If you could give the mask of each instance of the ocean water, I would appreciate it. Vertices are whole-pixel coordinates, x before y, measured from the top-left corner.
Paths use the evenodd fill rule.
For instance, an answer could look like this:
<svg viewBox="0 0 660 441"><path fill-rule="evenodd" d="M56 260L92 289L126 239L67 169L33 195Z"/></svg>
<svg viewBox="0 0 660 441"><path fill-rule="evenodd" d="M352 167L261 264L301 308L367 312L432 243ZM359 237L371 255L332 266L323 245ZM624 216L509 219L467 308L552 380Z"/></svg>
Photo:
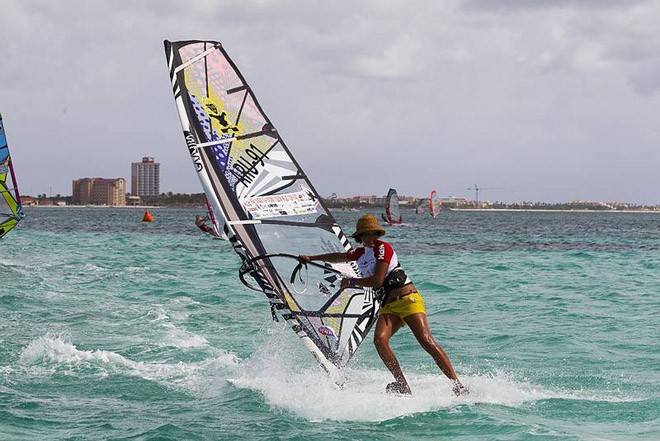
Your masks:
<svg viewBox="0 0 660 441"><path fill-rule="evenodd" d="M412 398L385 395L384 387L391 379L368 338L346 368L347 387L337 390L284 322L272 322L265 296L242 287L236 274L240 263L226 241L211 240L193 226L193 218L204 209L155 208L153 225L140 222L144 210L131 208L26 208L27 219L0 242L0 440L239 440L660 440L660 213L617 213L444 212L435 220L404 211L405 225L388 229L387 237L425 298L431 329L471 392L467 397L453 397L450 384L405 328L391 342L414 391ZM361 212L335 212L337 219L349 234Z"/></svg>

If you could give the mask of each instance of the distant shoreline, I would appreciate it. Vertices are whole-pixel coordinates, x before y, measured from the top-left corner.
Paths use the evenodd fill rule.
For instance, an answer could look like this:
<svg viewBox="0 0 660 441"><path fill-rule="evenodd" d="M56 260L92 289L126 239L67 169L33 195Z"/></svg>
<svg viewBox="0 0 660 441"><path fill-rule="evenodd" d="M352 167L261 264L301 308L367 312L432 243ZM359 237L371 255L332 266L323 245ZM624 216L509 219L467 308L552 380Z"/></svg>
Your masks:
<svg viewBox="0 0 660 441"><path fill-rule="evenodd" d="M443 208L443 210L461 212L519 212L570 213L651 213L660 214L660 210L650 210L646 209L632 210L601 210L579 209L543 209L513 208ZM119 209L151 209L174 208L206 208L198 205L130 205L118 206L96 205L31 205L23 207L28 209L35 208L68 208ZM377 209L382 207L377 206L360 208L363 210ZM334 211L347 211L337 207L328 207ZM411 210L414 208L402 208L405 210Z"/></svg>

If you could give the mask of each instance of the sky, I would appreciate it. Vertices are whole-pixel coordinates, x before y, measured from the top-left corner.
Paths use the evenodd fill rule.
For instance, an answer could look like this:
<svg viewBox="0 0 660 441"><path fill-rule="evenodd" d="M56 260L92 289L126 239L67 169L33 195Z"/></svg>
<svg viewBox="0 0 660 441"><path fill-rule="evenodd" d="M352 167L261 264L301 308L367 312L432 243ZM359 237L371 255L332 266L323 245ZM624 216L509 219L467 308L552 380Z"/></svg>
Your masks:
<svg viewBox="0 0 660 441"><path fill-rule="evenodd" d="M352 0L314 1L272 0L60 0L0 0L0 105L21 194L71 195L72 180L85 177L126 178L130 189L130 165L149 155L161 163L161 192L198 193L203 192L188 154L174 103L162 40L206 39L220 41L246 78L262 107L321 196L385 195L391 186L402 195L426 196L434 188L442 196L475 198L474 185L480 186L479 199L507 202L617 201L638 204L660 204L660 0Z"/></svg>

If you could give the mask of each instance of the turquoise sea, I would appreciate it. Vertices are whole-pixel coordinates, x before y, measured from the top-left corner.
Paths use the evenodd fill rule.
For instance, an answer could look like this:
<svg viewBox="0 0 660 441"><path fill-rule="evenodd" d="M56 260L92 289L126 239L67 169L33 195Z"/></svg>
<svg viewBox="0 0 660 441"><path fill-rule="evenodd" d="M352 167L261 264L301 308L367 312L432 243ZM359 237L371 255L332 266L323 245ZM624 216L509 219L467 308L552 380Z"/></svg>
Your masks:
<svg viewBox="0 0 660 441"><path fill-rule="evenodd" d="M143 208L26 208L26 219L0 242L0 440L8 440L532 440L660 440L660 213L443 212L436 220L404 211L404 226L388 229L387 237L425 298L430 326L472 394L464 398L451 395L450 385L406 328L393 338L393 346L414 390L413 398L387 396L383 389L390 379L369 338L348 365L346 388L337 390L284 322L272 322L265 296L243 288L237 276L239 260L226 241L212 240L196 229L192 219L204 209L154 208L154 224L141 223ZM361 212L334 212L348 234Z"/></svg>

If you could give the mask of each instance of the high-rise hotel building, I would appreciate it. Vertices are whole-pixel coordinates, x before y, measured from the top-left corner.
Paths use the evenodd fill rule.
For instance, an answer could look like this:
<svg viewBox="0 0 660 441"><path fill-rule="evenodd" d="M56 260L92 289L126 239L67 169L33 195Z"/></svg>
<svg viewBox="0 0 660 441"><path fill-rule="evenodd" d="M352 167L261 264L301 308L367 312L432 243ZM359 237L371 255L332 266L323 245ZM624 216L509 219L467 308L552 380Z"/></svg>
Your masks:
<svg viewBox="0 0 660 441"><path fill-rule="evenodd" d="M131 168L131 195L134 196L147 197L160 196L160 163L156 163L153 157L143 157L142 162L136 163L132 163Z"/></svg>
<svg viewBox="0 0 660 441"><path fill-rule="evenodd" d="M98 205L121 206L126 205L126 180L123 178L112 179L102 178L84 178L73 181L72 190L72 194L73 204L84 205Z"/></svg>

